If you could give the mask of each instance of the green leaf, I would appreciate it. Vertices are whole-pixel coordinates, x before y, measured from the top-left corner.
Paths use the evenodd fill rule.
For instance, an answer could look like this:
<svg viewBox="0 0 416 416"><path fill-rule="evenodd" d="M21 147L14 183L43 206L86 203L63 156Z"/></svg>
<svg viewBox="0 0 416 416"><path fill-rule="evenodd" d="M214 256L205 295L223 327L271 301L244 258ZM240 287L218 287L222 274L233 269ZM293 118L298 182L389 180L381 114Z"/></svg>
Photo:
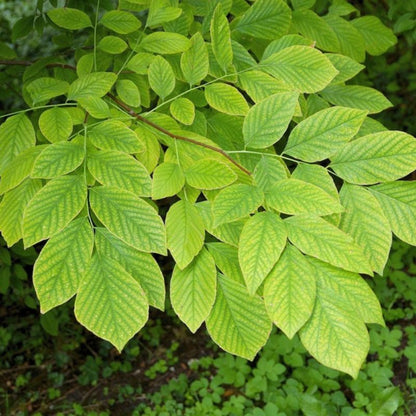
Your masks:
<svg viewBox="0 0 416 416"><path fill-rule="evenodd" d="M340 47L338 39L336 35L332 29L324 19L311 10L303 9L296 10L292 13L293 25L295 29L307 38L312 39L316 42L317 47L323 50L334 52L338 52Z"/></svg>
<svg viewBox="0 0 416 416"><path fill-rule="evenodd" d="M276 182L287 178L288 174L287 168L283 161L279 158L272 155L268 156L267 154L264 154L259 161L256 166L253 173L253 178L256 185L265 192L269 192L270 190Z"/></svg>
<svg viewBox="0 0 416 416"><path fill-rule="evenodd" d="M54 24L65 29L72 30L76 30L83 29L88 27L92 27L91 21L88 15L82 11L77 9L65 7L63 8L53 9L48 11L47 14Z"/></svg>
<svg viewBox="0 0 416 416"><path fill-rule="evenodd" d="M184 269L194 258L200 251L204 243L205 229L202 218L196 208L189 202L185 200L180 200L171 206L166 216L166 224L167 246L179 268Z"/></svg>
<svg viewBox="0 0 416 416"><path fill-rule="evenodd" d="M326 87L338 73L326 56L317 50L310 47L297 45L286 48L278 52L263 60L260 65L261 69L278 79L283 81L290 87L300 92L311 93L319 91Z"/></svg>
<svg viewBox="0 0 416 416"><path fill-rule="evenodd" d="M31 174L35 161L39 154L43 151L46 146L42 145L37 146L29 148L19 154L7 167L4 171L1 176L0 189L0 195L16 187L21 183Z"/></svg>
<svg viewBox="0 0 416 416"><path fill-rule="evenodd" d="M298 99L298 93L294 92L287 92L273 95L267 98L250 108L249 112L244 120L243 129L244 140L246 147L255 148L265 148L270 146L277 142L281 138L288 127L291 120L294 114Z"/></svg>
<svg viewBox="0 0 416 416"><path fill-rule="evenodd" d="M218 275L217 294L214 306L206 322L207 329L214 342L218 344L221 348L228 352L250 360L254 358L256 354L265 344L269 336L271 329L271 323L267 315L262 299L256 295L251 296L245 287L237 282L224 276Z"/></svg>
<svg viewBox="0 0 416 416"><path fill-rule="evenodd" d="M215 301L217 280L217 274L214 260L212 256L205 248L198 255L183 271L175 265L170 284L170 295L172 306L175 312L179 317L188 327L192 333L195 333L208 316Z"/></svg>
<svg viewBox="0 0 416 416"><path fill-rule="evenodd" d="M26 88L32 99L34 104L41 102L46 102L55 97L66 94L69 88L69 83L65 81L59 80L55 78L46 77L42 77L36 79L28 84Z"/></svg>
<svg viewBox="0 0 416 416"><path fill-rule="evenodd" d="M108 93L117 79L117 75L113 73L109 72L95 72L80 77L71 84L69 88L68 95L68 100L76 100L84 98L89 98L90 96L94 96L99 98L103 96Z"/></svg>
<svg viewBox="0 0 416 416"><path fill-rule="evenodd" d="M353 141L344 146L339 152L332 156L330 167L340 176L345 180L351 183L360 184L374 184L378 182L394 181L416 170L416 140L408 134L397 131L385 131L368 135Z"/></svg>
<svg viewBox="0 0 416 416"><path fill-rule="evenodd" d="M245 217L257 210L257 209L263 202L264 195L261 190L253 186L244 184L234 184L220 191L214 201L212 209L214 216L214 226L217 226L221 224L234 221Z"/></svg>
<svg viewBox="0 0 416 416"><path fill-rule="evenodd" d="M102 256L117 261L142 287L146 294L149 304L161 310L164 310L165 298L165 285L163 275L156 261L151 254L141 252L128 245L104 228L96 227L95 242L97 252Z"/></svg>
<svg viewBox="0 0 416 416"><path fill-rule="evenodd" d="M316 287L314 272L306 258L295 247L288 245L276 265L266 279L263 293L266 309L273 322L291 339L310 317L315 303Z"/></svg>
<svg viewBox="0 0 416 416"><path fill-rule="evenodd" d="M333 107L319 111L301 122L292 130L284 152L289 155L308 162L316 162L328 158L341 148L357 134L366 116L367 112L360 110L342 107Z"/></svg>
<svg viewBox="0 0 416 416"><path fill-rule="evenodd" d="M222 10L221 3L218 4L214 11L211 21L210 29L212 50L216 60L220 66L225 72L232 63L233 59L233 52L231 44L231 36L228 21Z"/></svg>
<svg viewBox="0 0 416 416"><path fill-rule="evenodd" d="M281 180L271 187L270 191L266 195L267 204L278 211L287 214L305 214L326 215L338 212L342 212L343 208L337 200L319 187L307 182L297 179L290 178Z"/></svg>
<svg viewBox="0 0 416 416"><path fill-rule="evenodd" d="M280 37L288 32L291 21L291 11L287 4L281 0L257 0L243 15L236 26L236 30L253 37L263 39L275 39Z"/></svg>
<svg viewBox="0 0 416 416"><path fill-rule="evenodd" d="M94 234L87 218L83 217L73 221L61 232L50 239L43 248L34 266L33 277L33 282L37 296L40 302L41 312L45 313L55 307L64 303L77 293L79 284L91 258L94 242Z"/></svg>
<svg viewBox="0 0 416 416"><path fill-rule="evenodd" d="M238 255L238 251L236 247L220 242L215 242L213 243L207 243L206 246L213 257L215 261L217 267L226 277L231 279L245 286L244 278L239 264Z"/></svg>
<svg viewBox="0 0 416 416"><path fill-rule="evenodd" d="M164 225L162 220L153 207L143 200L132 193L119 188L105 186L103 187L95 187L90 189L90 201L91 207L98 218L105 226L108 230L127 244L143 252L153 252L166 255L166 241Z"/></svg>
<svg viewBox="0 0 416 416"><path fill-rule="evenodd" d="M175 77L172 68L168 62L163 57L157 56L152 62L149 66L148 74L150 87L163 99L171 93L175 87Z"/></svg>
<svg viewBox="0 0 416 416"><path fill-rule="evenodd" d="M313 47L313 41L302 36L297 34L289 34L274 40L268 44L263 53L262 58L263 60L271 56L271 55L291 46L300 45L306 46Z"/></svg>
<svg viewBox="0 0 416 416"><path fill-rule="evenodd" d="M395 414L400 405L402 401L402 393L398 387L388 387L378 393L375 399L368 406L369 412L369 416L389 416Z"/></svg>
<svg viewBox="0 0 416 416"><path fill-rule="evenodd" d="M34 146L36 142L35 133L32 124L26 115L25 116L23 113L9 117L0 127L0 173L2 173L6 167L18 154L27 149Z"/></svg>
<svg viewBox="0 0 416 416"><path fill-rule="evenodd" d="M372 270L370 265L361 248L354 242L353 238L325 220L319 217L304 215L300 215L285 219L289 240L299 249L306 254L327 262L333 265L350 271L372 275Z"/></svg>
<svg viewBox="0 0 416 416"><path fill-rule="evenodd" d="M127 68L138 74L146 75L148 70L148 67L154 58L155 56L152 54L144 52L140 52L133 56L129 61L126 66L126 68Z"/></svg>
<svg viewBox="0 0 416 416"><path fill-rule="evenodd" d="M390 225L382 210L376 198L368 191L365 188L347 184L344 184L340 192L341 200L345 210L341 218L340 229L352 236L358 245L363 248L364 253L368 259L373 270L382 275L386 263L388 258L392 241L392 237L390 229Z"/></svg>
<svg viewBox="0 0 416 416"><path fill-rule="evenodd" d="M117 262L107 257L95 254L92 259L88 268L81 281L75 303L75 316L80 323L96 335L110 342L120 351L131 338L144 326L148 318L148 303L144 292L139 283Z"/></svg>
<svg viewBox="0 0 416 416"><path fill-rule="evenodd" d="M158 164L161 151L161 147L158 140L158 136L146 127L140 125L136 127L135 132L140 139L143 143L146 151L135 156L147 169L150 174Z"/></svg>
<svg viewBox="0 0 416 416"><path fill-rule="evenodd" d="M101 39L97 46L101 51L111 54L115 54L114 55L123 53L127 48L128 46L126 42L122 39L116 36L109 35L111 36L106 36Z"/></svg>
<svg viewBox="0 0 416 416"><path fill-rule="evenodd" d="M377 199L381 206L393 232L397 237L409 244L416 245L416 224L414 220L416 217L416 182L402 181L397 181L378 185L368 188Z"/></svg>
<svg viewBox="0 0 416 416"><path fill-rule="evenodd" d="M83 175L71 175L69 176L62 176L51 180L31 199L24 212L23 221L23 238L25 247L29 247L43 240L53 236L65 228L80 212L85 205L87 194L87 189Z"/></svg>
<svg viewBox="0 0 416 416"><path fill-rule="evenodd" d="M88 139L98 148L106 150L118 150L127 153L137 153L143 151L143 145L139 139L137 134L120 121L114 120L106 120L101 123L91 128L88 132Z"/></svg>
<svg viewBox="0 0 416 416"><path fill-rule="evenodd" d="M151 0L150 5L149 11L146 23L146 27L156 27L161 25L164 23L177 19L182 13L182 9L178 7L171 7L169 0Z"/></svg>
<svg viewBox="0 0 416 416"><path fill-rule="evenodd" d="M111 115L109 107L106 101L101 98L93 96L85 97L78 99L78 102L82 107L87 112L93 117L98 119L102 119L110 117Z"/></svg>
<svg viewBox="0 0 416 416"><path fill-rule="evenodd" d="M138 196L150 196L151 192L151 179L145 167L133 157L122 152L113 150L102 150L88 155L88 169L95 179L104 185L116 187L129 191Z"/></svg>
<svg viewBox="0 0 416 416"><path fill-rule="evenodd" d="M200 32L194 34L190 40L190 48L183 53L180 61L180 65L184 78L191 86L197 84L207 76L209 67L208 51L203 38Z"/></svg>
<svg viewBox="0 0 416 416"><path fill-rule="evenodd" d="M127 34L135 31L139 29L142 23L131 13L125 11L117 10L111 10L103 15L100 21L105 27L117 33L122 34Z"/></svg>
<svg viewBox="0 0 416 416"><path fill-rule="evenodd" d="M241 93L235 88L230 85L219 82L205 86L205 97L209 105L220 112L232 115L246 115L249 110L249 106Z"/></svg>
<svg viewBox="0 0 416 416"><path fill-rule="evenodd" d="M378 113L392 106L392 103L380 92L372 88L358 85L331 85L321 92L323 98L335 105L355 108L368 111L371 114Z"/></svg>
<svg viewBox="0 0 416 416"><path fill-rule="evenodd" d="M314 164L299 164L296 168L292 173L292 178L301 180L307 182L320 188L324 191L334 199L340 203L340 199L339 195L338 190L332 178L327 169L322 166ZM329 221L332 225L338 226L340 222L341 217L341 213L335 213L324 217L325 220Z"/></svg>
<svg viewBox="0 0 416 416"><path fill-rule="evenodd" d="M327 366L347 373L356 378L369 350L369 336L363 321L351 304L347 302L338 286L332 286L331 280L327 278L323 269L316 267L317 292L314 310L310 319L299 332L302 343L315 359Z"/></svg>
<svg viewBox="0 0 416 416"><path fill-rule="evenodd" d="M168 32L153 32L145 37L142 41L140 45L142 48L149 52L160 54L175 54L183 52L187 50L191 45L191 41L181 34Z"/></svg>
<svg viewBox="0 0 416 416"><path fill-rule="evenodd" d="M288 86L282 81L272 77L264 72L256 70L249 71L243 72L239 74L239 82L241 83L241 87L250 97L253 101L257 103L265 99L274 94L285 92L289 90Z"/></svg>
<svg viewBox="0 0 416 416"><path fill-rule="evenodd" d="M38 180L26 179L17 187L5 194L0 204L0 228L3 237L9 247L15 244L23 235L23 216L25 208L29 202L42 186L42 182Z"/></svg>
<svg viewBox="0 0 416 416"><path fill-rule="evenodd" d="M195 115L195 108L194 104L190 99L180 97L173 101L170 105L170 112L175 119L181 123L187 125L192 125L194 121Z"/></svg>
<svg viewBox="0 0 416 416"><path fill-rule="evenodd" d="M284 223L276 213L272 212L259 212L252 216L245 224L241 233L238 250L238 258L247 288L250 294L254 294L278 260L286 244L287 235Z"/></svg>
<svg viewBox="0 0 416 416"><path fill-rule="evenodd" d="M358 62L363 62L365 59L365 45L364 40L360 32L355 28L351 22L334 15L330 14L323 17L326 22L335 33L339 42L339 47L338 52L349 57Z"/></svg>
<svg viewBox="0 0 416 416"><path fill-rule="evenodd" d="M175 195L175 194L179 193L185 184L185 178L182 170L178 164L169 162L165 162L157 166L153 174L152 195L153 200L160 199Z"/></svg>
<svg viewBox="0 0 416 416"><path fill-rule="evenodd" d="M214 159L201 159L193 164L185 173L187 183L194 188L207 190L218 189L222 188L235 182L237 178L237 174L227 165Z"/></svg>
<svg viewBox="0 0 416 416"><path fill-rule="evenodd" d="M328 54L326 55L333 65L339 72L336 77L332 81L332 83L342 83L352 78L360 72L366 67L360 64L350 57L338 54Z"/></svg>
<svg viewBox="0 0 416 416"><path fill-rule="evenodd" d="M47 146L37 158L35 162L31 173L31 177L38 178L49 179L69 173L75 170L83 162L85 155L84 148L79 144L72 142L59 142L48 146Z"/></svg>
<svg viewBox="0 0 416 416"><path fill-rule="evenodd" d="M136 84L132 81L128 79L123 79L116 82L116 90L118 95L123 102L132 107L140 107L141 101L140 92Z"/></svg>
<svg viewBox="0 0 416 416"><path fill-rule="evenodd" d="M352 25L360 32L364 40L366 49L369 54L376 56L385 53L391 46L396 45L397 39L392 30L384 25L380 20L380 19L374 16L362 16L351 21Z"/></svg>
<svg viewBox="0 0 416 416"><path fill-rule="evenodd" d="M205 228L210 234L214 236L219 240L236 247L238 246L240 234L245 223L245 220L238 220L230 223L222 224L218 226L214 227L214 218L211 209L211 202L207 201L203 201L196 204L196 205L203 219Z"/></svg>
<svg viewBox="0 0 416 416"><path fill-rule="evenodd" d="M358 274L343 270L320 261L313 258L308 258L309 263L313 266L314 274L317 278L319 282L325 286L325 292L328 297L344 302L366 323L375 323L383 326L385 325L379 300L365 280Z"/></svg>
<svg viewBox="0 0 416 416"><path fill-rule="evenodd" d="M39 127L43 135L52 143L63 141L66 141L69 137L73 129L73 124L72 119L68 112L64 109L57 107L46 110L43 112L39 118Z"/></svg>

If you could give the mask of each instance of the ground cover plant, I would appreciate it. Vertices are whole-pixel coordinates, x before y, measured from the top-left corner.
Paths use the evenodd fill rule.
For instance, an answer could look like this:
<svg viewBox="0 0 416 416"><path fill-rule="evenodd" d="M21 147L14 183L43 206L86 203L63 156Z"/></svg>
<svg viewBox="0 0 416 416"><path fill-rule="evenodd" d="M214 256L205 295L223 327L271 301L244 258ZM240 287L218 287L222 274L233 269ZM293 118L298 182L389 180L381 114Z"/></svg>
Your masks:
<svg viewBox="0 0 416 416"><path fill-rule="evenodd" d="M166 277L159 266L169 251L175 263L168 287L173 310L193 333L204 323L212 339L226 351L250 359L267 343L273 323L291 339L298 333L303 347L321 363L356 377L370 347L366 323L384 324L379 302L362 275L382 274L392 242L392 232L406 243L415 244L415 182L401 180L416 169L416 145L413 137L401 131L390 131L369 116L392 106L388 99L374 88L347 83L362 69L365 55L380 55L396 42L394 33L373 16L357 17L357 10L347 2L335 0L321 16L312 10L316 2L272 0L211 2L155 0L84 2L37 1L36 16L19 20L13 28L14 39L51 27L55 29L53 54L34 61L21 61L7 43L1 43L1 63L9 77L23 68L20 80L27 109L8 115L0 127L0 230L9 247L22 239L25 248L36 246L42 249L34 267L33 281L43 314L75 297L75 316L82 325L120 349L147 323L149 306L164 310Z"/></svg>

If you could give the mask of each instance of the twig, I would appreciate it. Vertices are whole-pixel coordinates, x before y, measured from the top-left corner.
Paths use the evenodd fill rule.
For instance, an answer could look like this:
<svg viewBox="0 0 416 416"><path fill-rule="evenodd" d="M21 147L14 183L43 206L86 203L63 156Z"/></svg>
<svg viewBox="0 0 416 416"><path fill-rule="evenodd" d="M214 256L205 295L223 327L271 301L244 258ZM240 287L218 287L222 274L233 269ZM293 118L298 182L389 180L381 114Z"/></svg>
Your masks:
<svg viewBox="0 0 416 416"><path fill-rule="evenodd" d="M164 134L174 139L175 139L191 143L208 149L216 152L222 155L242 171L248 175L251 175L251 172L237 162L226 152L222 149L196 140L191 138L175 134L167 130L137 113L135 112L127 105L112 94L108 92L107 96L123 109L131 116L144 123L150 126Z"/></svg>

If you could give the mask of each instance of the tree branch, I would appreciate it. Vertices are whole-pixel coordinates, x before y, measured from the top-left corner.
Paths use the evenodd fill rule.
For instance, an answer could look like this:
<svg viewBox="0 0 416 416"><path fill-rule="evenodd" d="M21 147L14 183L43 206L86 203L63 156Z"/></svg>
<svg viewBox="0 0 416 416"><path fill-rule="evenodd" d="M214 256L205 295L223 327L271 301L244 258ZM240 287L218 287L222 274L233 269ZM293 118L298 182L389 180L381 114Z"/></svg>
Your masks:
<svg viewBox="0 0 416 416"><path fill-rule="evenodd" d="M232 163L238 168L249 176L252 173L244 167L238 163L226 152L222 149L196 140L194 139L175 134L167 130L153 122L140 115L136 113L129 107L127 105L112 94L108 92L107 96L123 109L130 115L140 121L152 127L162 133L174 139L183 141L191 143L219 153Z"/></svg>
<svg viewBox="0 0 416 416"><path fill-rule="evenodd" d="M226 152L221 148L206 144L191 138L175 134L169 131L135 112L127 105L112 94L107 92L107 96L130 115L140 121L148 125L162 133L174 139L183 141L200 146L218 153L222 155L239 169L247 175L251 175L251 172L237 162ZM5 60L0 60L0 65L9 65L29 66L33 64L33 62L27 61ZM50 63L45 65L45 67L50 68L59 67L67 69L76 70L76 67L67 64L59 63Z"/></svg>

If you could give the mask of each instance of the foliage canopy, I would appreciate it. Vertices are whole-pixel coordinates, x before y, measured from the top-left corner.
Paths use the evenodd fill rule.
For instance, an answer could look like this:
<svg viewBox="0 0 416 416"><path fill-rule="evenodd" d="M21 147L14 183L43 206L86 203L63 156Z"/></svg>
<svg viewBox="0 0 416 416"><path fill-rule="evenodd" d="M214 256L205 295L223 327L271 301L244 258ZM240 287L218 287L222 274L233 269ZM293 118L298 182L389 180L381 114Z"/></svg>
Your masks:
<svg viewBox="0 0 416 416"><path fill-rule="evenodd" d="M273 322L290 338L298 333L305 348L321 363L356 376L370 346L366 323L384 324L379 302L360 274L383 273L394 234L405 242L416 245L415 183L400 180L416 169L416 140L400 131L390 131L369 116L392 106L388 99L375 89L346 83L364 68L365 53L380 55L396 42L395 35L374 16L356 17L357 10L346 1L334 0L323 17L313 11L314 1L257 0L251 3L243 0L120 0L116 6L110 1L98 1L96 6L70 0L65 8L60 2L38 0L36 29L51 25L57 30L55 55L32 62L14 60L13 49L2 43L0 64L26 66L22 79L22 94L29 108L11 115L0 125L0 230L9 247L22 239L26 248L47 240L36 262L33 279L43 313L75 297L75 315L80 323L121 350L147 321L149 305L164 310L166 281L154 256L171 254L175 262L169 289L173 309L193 333L205 322L212 339L225 350L251 360L268 339ZM16 22L17 38L25 36L33 29L31 20Z"/></svg>

